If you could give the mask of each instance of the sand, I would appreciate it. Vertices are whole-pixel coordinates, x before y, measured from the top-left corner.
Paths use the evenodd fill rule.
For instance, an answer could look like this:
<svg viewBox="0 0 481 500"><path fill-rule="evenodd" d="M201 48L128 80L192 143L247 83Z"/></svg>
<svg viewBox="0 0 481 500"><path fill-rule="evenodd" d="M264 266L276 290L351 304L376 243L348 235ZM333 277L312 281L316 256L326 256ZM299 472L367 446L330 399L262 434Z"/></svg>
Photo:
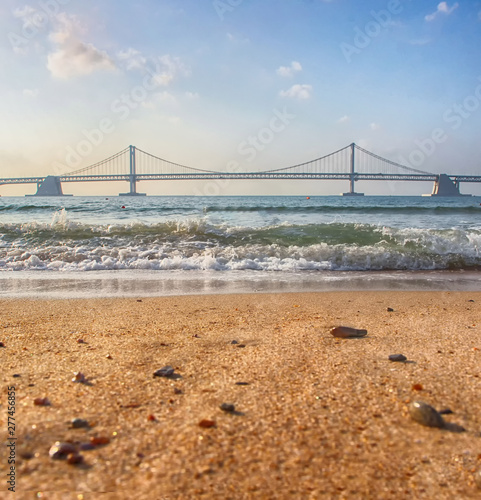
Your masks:
<svg viewBox="0 0 481 500"><path fill-rule="evenodd" d="M339 292L327 293L194 296L126 299L0 301L0 359L2 392L0 410L0 456L0 498L93 499L281 499L286 498L312 499L472 499L481 497L474 475L481 466L481 292ZM465 428L465 432L424 427L410 419L407 406L414 400L423 400L438 409L450 408L453 413L445 416L445 421ZM16 493L7 492L7 387L16 387ZM84 444L92 437L108 437L109 443L81 453L85 463L77 465L49 458L49 448L58 440ZM335 339L328 330L339 325L368 329L368 336L357 339ZM175 367L174 378L153 377L153 372L166 365ZM92 427L72 430L70 422L75 417L86 419ZM393 364L387 356L402 353L409 362ZM83 372L88 383L72 383L73 373ZM234 403L237 412L227 413L218 407L223 403ZM34 406L34 398L48 397L51 406ZM216 423L211 429L198 426L203 419Z"/></svg>

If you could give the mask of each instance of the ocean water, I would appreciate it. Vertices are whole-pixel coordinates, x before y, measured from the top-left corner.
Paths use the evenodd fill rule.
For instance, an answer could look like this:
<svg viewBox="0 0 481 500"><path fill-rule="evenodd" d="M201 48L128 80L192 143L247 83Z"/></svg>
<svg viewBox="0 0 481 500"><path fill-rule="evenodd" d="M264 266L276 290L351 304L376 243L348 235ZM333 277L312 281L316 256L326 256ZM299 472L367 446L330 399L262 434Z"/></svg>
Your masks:
<svg viewBox="0 0 481 500"><path fill-rule="evenodd" d="M0 296L162 295L181 293L223 293L233 291L285 291L364 288L431 289L480 289L478 275L481 264L481 197L441 198L415 197L246 197L152 197L133 197L0 198Z"/></svg>

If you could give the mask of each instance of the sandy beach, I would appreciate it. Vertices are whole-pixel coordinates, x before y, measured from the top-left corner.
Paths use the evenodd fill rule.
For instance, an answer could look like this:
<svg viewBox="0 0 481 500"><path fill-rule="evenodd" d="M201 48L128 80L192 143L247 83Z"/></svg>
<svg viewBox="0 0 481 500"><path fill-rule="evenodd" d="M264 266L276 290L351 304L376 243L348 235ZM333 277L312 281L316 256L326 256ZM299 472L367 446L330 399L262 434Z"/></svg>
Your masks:
<svg viewBox="0 0 481 500"><path fill-rule="evenodd" d="M481 467L481 292L328 292L320 293L223 295L114 299L56 300L0 300L0 358L2 391L0 417L2 449L0 453L0 498L86 499L288 499L473 499L481 496L476 473ZM15 387L15 493L8 492L7 392ZM445 412L446 429L424 427L410 418L408 406L417 399ZM49 457L49 449L56 441L70 442L80 454L78 465ZM335 339L329 329L341 325L369 330L365 338ZM154 377L154 372L168 365L175 369L171 377ZM389 362L390 354L405 354L407 362ZM88 427L72 428L73 418L86 419ZM49 405L34 405L35 398L48 398ZM74 372L82 372L85 381L73 382ZM234 411L222 411L223 402L235 405Z"/></svg>

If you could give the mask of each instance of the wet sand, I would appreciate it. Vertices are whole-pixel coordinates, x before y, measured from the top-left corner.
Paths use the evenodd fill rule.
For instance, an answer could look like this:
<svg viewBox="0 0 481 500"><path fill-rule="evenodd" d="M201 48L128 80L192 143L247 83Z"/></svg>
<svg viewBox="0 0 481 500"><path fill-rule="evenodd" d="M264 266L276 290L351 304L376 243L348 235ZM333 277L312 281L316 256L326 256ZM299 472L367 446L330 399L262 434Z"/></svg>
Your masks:
<svg viewBox="0 0 481 500"><path fill-rule="evenodd" d="M149 499L237 499L266 498L427 499L480 498L481 490L476 486L475 473L481 466L481 292L328 292L324 293L219 295L149 298L65 300L0 300L0 357L2 393L0 412L0 474L0 498ZM453 413L444 416L447 423L464 427L466 432L424 427L410 419L407 406L414 400L423 400L439 410L449 408ZM7 493L7 387L15 386L16 493ZM109 442L81 452L84 462L76 466L49 457L49 448L57 441L70 441L78 447L94 437L108 438ZM365 338L336 339L328 331L339 324L369 330ZM169 364L176 370L171 378L153 377L154 372ZM90 428L72 429L70 422L75 417L88 420ZM408 362L390 362L387 356L402 353ZM234 403L236 412L224 412L218 407L223 403ZM73 374L81 371L87 383L72 383ZM47 397L50 406L34 406L34 399ZM214 422L212 428L198 426L202 420Z"/></svg>

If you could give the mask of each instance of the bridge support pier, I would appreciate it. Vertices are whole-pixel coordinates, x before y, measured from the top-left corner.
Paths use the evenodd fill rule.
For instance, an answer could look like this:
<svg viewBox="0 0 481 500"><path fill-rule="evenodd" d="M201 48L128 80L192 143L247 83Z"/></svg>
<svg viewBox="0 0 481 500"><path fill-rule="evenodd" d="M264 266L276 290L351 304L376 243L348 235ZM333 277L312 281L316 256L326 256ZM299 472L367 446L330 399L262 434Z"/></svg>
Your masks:
<svg viewBox="0 0 481 500"><path fill-rule="evenodd" d="M434 197L441 196L472 196L470 195L464 195L460 193L459 188L459 183L454 181L446 174L440 174L434 184L433 190L430 196Z"/></svg>
<svg viewBox="0 0 481 500"><path fill-rule="evenodd" d="M119 196L146 196L146 193L137 193L136 188L137 177L136 174L136 159L135 150L136 150L135 146L130 145L130 172L129 176L130 188L130 192L126 193L119 193Z"/></svg>
<svg viewBox="0 0 481 500"><path fill-rule="evenodd" d="M37 184L37 192L33 195L25 195L28 196L73 196L71 195L64 195L62 189L60 177L56 176L47 176L43 181Z"/></svg>
<svg viewBox="0 0 481 500"><path fill-rule="evenodd" d="M350 191L345 193L342 193L342 196L364 196L364 193L359 193L355 192L355 183L356 179L355 170L355 143L351 143L351 151L350 174Z"/></svg>

